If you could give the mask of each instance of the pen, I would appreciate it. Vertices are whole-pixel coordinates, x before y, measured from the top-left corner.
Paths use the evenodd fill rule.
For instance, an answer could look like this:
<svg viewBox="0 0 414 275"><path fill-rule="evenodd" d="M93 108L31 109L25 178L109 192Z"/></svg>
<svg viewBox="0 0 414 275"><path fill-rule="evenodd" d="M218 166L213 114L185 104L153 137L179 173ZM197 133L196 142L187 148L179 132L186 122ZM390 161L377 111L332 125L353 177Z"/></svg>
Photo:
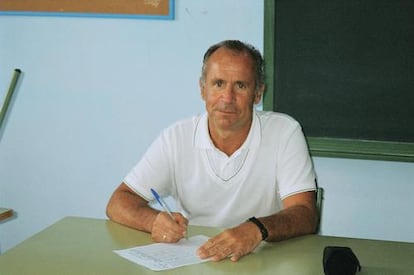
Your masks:
<svg viewBox="0 0 414 275"><path fill-rule="evenodd" d="M171 218L175 221L175 219L172 214L171 211L168 206L164 201L158 194L155 190L151 188L152 189L150 189L155 198L162 208L168 213Z"/></svg>
<svg viewBox="0 0 414 275"><path fill-rule="evenodd" d="M160 205L168 214L172 219L172 220L176 221L172 214L170 209L166 203L165 202L154 189L150 188L152 189L150 189L155 198ZM187 232L186 231L185 238L188 239L187 234Z"/></svg>

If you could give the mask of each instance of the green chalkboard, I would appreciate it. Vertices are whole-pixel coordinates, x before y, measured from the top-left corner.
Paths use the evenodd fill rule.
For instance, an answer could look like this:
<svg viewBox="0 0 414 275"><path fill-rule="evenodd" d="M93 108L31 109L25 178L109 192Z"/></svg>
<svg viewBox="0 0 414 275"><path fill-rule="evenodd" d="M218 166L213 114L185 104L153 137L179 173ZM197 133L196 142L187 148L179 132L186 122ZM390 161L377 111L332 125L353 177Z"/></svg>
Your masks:
<svg viewBox="0 0 414 275"><path fill-rule="evenodd" d="M287 113L299 120L308 139L311 151L314 155L414 161L414 1L404 0L270 0L265 2L265 37L264 50L267 74L267 88L263 108Z"/></svg>

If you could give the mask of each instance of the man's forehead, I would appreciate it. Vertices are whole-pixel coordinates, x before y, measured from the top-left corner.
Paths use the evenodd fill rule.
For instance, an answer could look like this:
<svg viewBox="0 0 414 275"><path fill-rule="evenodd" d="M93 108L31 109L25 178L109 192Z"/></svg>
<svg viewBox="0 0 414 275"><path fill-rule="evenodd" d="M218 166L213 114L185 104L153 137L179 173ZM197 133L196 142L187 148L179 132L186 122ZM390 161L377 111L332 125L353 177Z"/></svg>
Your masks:
<svg viewBox="0 0 414 275"><path fill-rule="evenodd" d="M248 54L244 53L227 50L227 53L219 53L216 55L212 55L207 64L207 74L212 73L225 73L242 74L254 72L254 65L252 60Z"/></svg>
<svg viewBox="0 0 414 275"><path fill-rule="evenodd" d="M222 47L218 49L210 56L209 60L220 59L226 58L226 57L230 59L233 58L238 58L247 59L253 62L253 58L252 57L247 51L243 50L241 51L233 49L229 49L224 47Z"/></svg>

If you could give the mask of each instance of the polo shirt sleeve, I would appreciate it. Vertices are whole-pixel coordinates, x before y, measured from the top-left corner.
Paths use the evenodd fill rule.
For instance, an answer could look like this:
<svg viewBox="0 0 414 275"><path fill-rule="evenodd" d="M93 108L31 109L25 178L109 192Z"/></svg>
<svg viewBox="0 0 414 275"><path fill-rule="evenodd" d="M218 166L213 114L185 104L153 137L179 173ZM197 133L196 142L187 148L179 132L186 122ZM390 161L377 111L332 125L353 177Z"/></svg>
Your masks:
<svg viewBox="0 0 414 275"><path fill-rule="evenodd" d="M284 131L283 144L278 160L277 171L277 179L280 197L283 199L294 194L307 191L311 191L316 189L315 175L307 144L300 125L297 121L288 127L287 131Z"/></svg>
<svg viewBox="0 0 414 275"><path fill-rule="evenodd" d="M124 179L124 183L146 200L151 201L154 199L150 189L153 188L162 196L169 195L171 192L171 177L172 171L170 163L170 153L167 136L164 130L154 141L147 150L139 162L131 170Z"/></svg>

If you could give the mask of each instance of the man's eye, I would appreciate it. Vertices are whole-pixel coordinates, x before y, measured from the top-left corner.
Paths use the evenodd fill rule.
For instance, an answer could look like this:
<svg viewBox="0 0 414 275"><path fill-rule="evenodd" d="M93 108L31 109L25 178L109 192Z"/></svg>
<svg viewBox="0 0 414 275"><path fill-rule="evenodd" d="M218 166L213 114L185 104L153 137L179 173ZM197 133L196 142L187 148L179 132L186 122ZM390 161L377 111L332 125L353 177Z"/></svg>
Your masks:
<svg viewBox="0 0 414 275"><path fill-rule="evenodd" d="M237 85L238 88L241 89L245 89L246 87L247 86L243 83L239 82Z"/></svg>
<svg viewBox="0 0 414 275"><path fill-rule="evenodd" d="M237 90L242 91L246 90L247 89L247 85L245 83L241 82L237 82L236 85Z"/></svg>
<svg viewBox="0 0 414 275"><path fill-rule="evenodd" d="M222 80L218 80L215 82L215 86L220 87L224 86L223 85L223 81Z"/></svg>

